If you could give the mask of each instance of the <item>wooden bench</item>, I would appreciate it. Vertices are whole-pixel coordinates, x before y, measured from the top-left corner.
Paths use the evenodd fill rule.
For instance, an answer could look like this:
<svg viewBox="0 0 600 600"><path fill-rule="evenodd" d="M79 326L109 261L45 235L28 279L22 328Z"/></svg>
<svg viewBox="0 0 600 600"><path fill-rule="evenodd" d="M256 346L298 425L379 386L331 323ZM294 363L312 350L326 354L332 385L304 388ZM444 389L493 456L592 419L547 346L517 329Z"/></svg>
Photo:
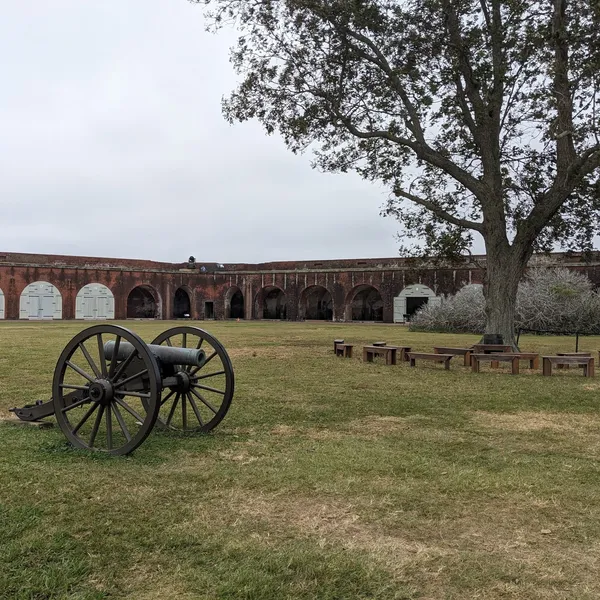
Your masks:
<svg viewBox="0 0 600 600"><path fill-rule="evenodd" d="M476 373L480 372L480 363L484 361L490 361L490 363L509 362L511 363L511 373L514 375L519 374L519 356L515 354L493 353L494 354L477 353L471 354L471 360L472 372Z"/></svg>
<svg viewBox="0 0 600 600"><path fill-rule="evenodd" d="M474 344L472 347L473 353L485 354L496 353L510 353L513 349L512 345L498 344ZM499 361L491 360L491 368L497 368L499 365Z"/></svg>
<svg viewBox="0 0 600 600"><path fill-rule="evenodd" d="M408 362L409 358L408 359L408 354L411 350L411 347L401 346L392 346L397 349L397 354L400 362Z"/></svg>
<svg viewBox="0 0 600 600"><path fill-rule="evenodd" d="M593 353L589 352L557 352L555 356L568 357L591 357ZM557 365L557 369L569 369L569 365ZM583 368L583 365L577 365L582 368Z"/></svg>
<svg viewBox="0 0 600 600"><path fill-rule="evenodd" d="M337 353L336 349L338 344L343 344L345 340L343 339L335 339L333 343L334 347L334 354L338 354Z"/></svg>
<svg viewBox="0 0 600 600"><path fill-rule="evenodd" d="M471 347L475 353L481 353L485 354L492 353L509 353L513 349L511 345L499 344L475 344Z"/></svg>
<svg viewBox="0 0 600 600"><path fill-rule="evenodd" d="M472 351L468 348L442 347L434 347L433 349L435 354L449 354L456 355L464 357L464 366L471 366L471 357Z"/></svg>
<svg viewBox="0 0 600 600"><path fill-rule="evenodd" d="M415 368L416 364L416 360L428 360L436 362L443 362L445 370L449 370L450 366L450 361L455 355L451 354L433 353L426 353L408 352L407 354L410 361L410 366Z"/></svg>
<svg viewBox="0 0 600 600"><path fill-rule="evenodd" d="M583 369L583 375L586 377L593 377L595 373L594 357L590 356L542 356L543 364L543 376L552 376L552 366L582 365Z"/></svg>
<svg viewBox="0 0 600 600"><path fill-rule="evenodd" d="M352 344L338 343L335 347L336 356L339 356L347 358L352 358L353 346Z"/></svg>
<svg viewBox="0 0 600 600"><path fill-rule="evenodd" d="M394 346L363 346L363 362L373 362L374 356L381 356L385 357L386 363L388 365L397 365L397 348Z"/></svg>
<svg viewBox="0 0 600 600"><path fill-rule="evenodd" d="M539 368L539 353L520 353L510 352L505 354L515 356L521 361L522 360L529 361L529 368L533 370Z"/></svg>

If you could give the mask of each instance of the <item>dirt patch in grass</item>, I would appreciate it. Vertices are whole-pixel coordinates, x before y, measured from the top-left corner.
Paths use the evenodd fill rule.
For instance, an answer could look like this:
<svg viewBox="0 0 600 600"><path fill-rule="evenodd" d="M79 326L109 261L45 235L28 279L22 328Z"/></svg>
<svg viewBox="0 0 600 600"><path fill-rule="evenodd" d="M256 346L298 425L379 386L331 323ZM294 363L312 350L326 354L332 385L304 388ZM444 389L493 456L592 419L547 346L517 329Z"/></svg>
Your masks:
<svg viewBox="0 0 600 600"><path fill-rule="evenodd" d="M540 412L496 413L484 411L475 411L472 418L474 423L483 427L514 431L533 431L548 430L560 432L576 432L596 430L600 427L600 415Z"/></svg>

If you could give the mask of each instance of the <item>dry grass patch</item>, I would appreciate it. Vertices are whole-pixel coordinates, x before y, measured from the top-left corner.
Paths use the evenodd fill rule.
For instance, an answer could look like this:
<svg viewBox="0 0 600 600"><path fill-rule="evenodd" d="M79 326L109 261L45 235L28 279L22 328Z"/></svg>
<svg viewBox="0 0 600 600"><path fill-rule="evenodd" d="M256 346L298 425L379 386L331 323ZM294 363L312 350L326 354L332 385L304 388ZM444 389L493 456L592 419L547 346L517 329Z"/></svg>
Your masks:
<svg viewBox="0 0 600 600"><path fill-rule="evenodd" d="M268 537L276 533L282 537L289 535L291 529L295 536L301 535L311 537L319 547L333 545L350 550L357 550L365 552L392 572L396 573L402 570L407 564L453 554L453 550L408 539L400 535L392 535L376 524L365 523L351 503L316 497L291 497L273 494L256 494L234 490L226 501L227 507L239 516L243 516L252 521L261 520L268 526Z"/></svg>
<svg viewBox="0 0 600 600"><path fill-rule="evenodd" d="M472 415L473 422L482 427L513 431L520 431L525 432L532 431L549 430L559 432L583 432L598 431L600 427L600 415L564 413L536 412L500 413L496 413L484 411L475 411Z"/></svg>

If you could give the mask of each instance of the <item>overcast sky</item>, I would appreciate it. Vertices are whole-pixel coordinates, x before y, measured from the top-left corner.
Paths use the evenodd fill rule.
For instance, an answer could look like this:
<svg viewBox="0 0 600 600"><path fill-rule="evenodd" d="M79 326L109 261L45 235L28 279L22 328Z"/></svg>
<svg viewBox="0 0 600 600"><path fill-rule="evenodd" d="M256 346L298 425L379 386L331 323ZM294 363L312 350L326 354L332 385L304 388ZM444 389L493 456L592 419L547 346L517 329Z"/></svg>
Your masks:
<svg viewBox="0 0 600 600"><path fill-rule="evenodd" d="M266 136L257 123L228 125L221 115L221 98L234 87L236 79L228 60L234 32L216 35L205 33L201 8L182 0L31 0L27 2L0 0L0 165L1 251L13 251L185 261L190 255L205 261L240 262L397 256L396 221L379 216L387 192L352 175L323 174L310 168L310 156L293 156L277 136Z"/></svg>

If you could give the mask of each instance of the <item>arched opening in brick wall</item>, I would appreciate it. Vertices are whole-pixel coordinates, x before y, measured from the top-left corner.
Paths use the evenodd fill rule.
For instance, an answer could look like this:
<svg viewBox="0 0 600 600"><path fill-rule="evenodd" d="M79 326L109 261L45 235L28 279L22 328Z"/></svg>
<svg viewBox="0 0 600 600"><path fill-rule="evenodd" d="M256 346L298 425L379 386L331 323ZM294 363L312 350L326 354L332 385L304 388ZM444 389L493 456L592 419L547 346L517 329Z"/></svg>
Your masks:
<svg viewBox="0 0 600 600"><path fill-rule="evenodd" d="M178 288L175 293L174 297L173 306L173 318L176 319L191 318L191 302L190 297L187 291L182 288Z"/></svg>
<svg viewBox="0 0 600 600"><path fill-rule="evenodd" d="M394 322L407 322L424 306L428 304L435 304L441 302L441 298L436 296L435 292L427 286L420 284L413 284L404 288L394 299Z"/></svg>
<svg viewBox="0 0 600 600"><path fill-rule="evenodd" d="M285 320L287 317L286 295L280 288L272 286L268 286L259 291L256 298L255 305L255 313L257 318L277 320Z"/></svg>
<svg viewBox="0 0 600 600"><path fill-rule="evenodd" d="M299 305L299 318L311 320L324 320L329 321L333 320L333 302L331 294L325 287L319 285L315 285L307 288L302 292Z"/></svg>
<svg viewBox="0 0 600 600"><path fill-rule="evenodd" d="M374 286L363 284L355 288L350 292L348 301L346 307L346 320L364 321L383 321L383 302L381 294Z"/></svg>
<svg viewBox="0 0 600 600"><path fill-rule="evenodd" d="M20 319L43 320L62 319L62 296L59 290L53 285L45 281L38 281L28 285L23 291L20 297Z"/></svg>
<svg viewBox="0 0 600 600"><path fill-rule="evenodd" d="M135 288L131 291L127 299L127 318L150 319L155 319L160 317L160 301L159 296L156 290L150 286L146 285L142 285Z"/></svg>
<svg viewBox="0 0 600 600"><path fill-rule="evenodd" d="M237 286L233 286L228 291L225 297L225 317L228 319L244 319L245 317L244 297L241 291Z"/></svg>
<svg viewBox="0 0 600 600"><path fill-rule="evenodd" d="M76 297L76 305L75 318L86 320L106 320L115 318L115 308L114 295L108 287L102 284L96 283L91 283L80 289Z"/></svg>

